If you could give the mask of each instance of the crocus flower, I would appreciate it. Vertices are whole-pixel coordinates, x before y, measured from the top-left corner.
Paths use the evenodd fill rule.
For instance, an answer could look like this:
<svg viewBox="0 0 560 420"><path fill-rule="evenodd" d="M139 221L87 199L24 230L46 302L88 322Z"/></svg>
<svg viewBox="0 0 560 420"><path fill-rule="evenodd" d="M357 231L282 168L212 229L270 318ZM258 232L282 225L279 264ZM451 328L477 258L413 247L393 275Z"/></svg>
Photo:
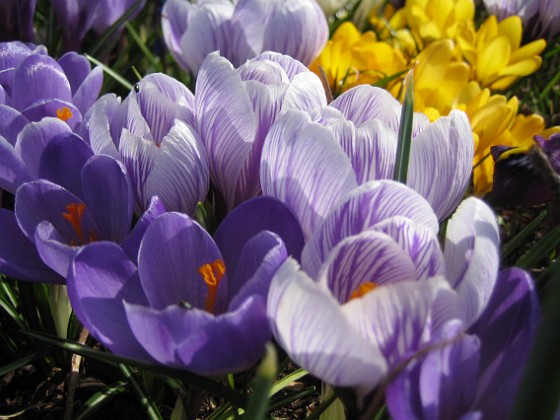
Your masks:
<svg viewBox="0 0 560 420"><path fill-rule="evenodd" d="M399 419L484 418L508 418L523 374L534 339L539 317L539 304L530 275L521 270L513 269L501 271L490 301L475 325L466 330L458 320L448 321L439 332L433 335L427 355L421 355L413 360L407 367L389 386L386 392L387 405L392 418Z"/></svg>
<svg viewBox="0 0 560 420"><path fill-rule="evenodd" d="M259 172L263 142L271 126L280 114L291 108L312 109L326 105L326 99L320 80L299 62L287 56L271 52L264 53L235 70L227 59L216 55L208 56L200 71L196 86L195 107L197 130L205 146L208 155L211 179L221 194L229 210L238 204L260 193Z"/></svg>
<svg viewBox="0 0 560 420"><path fill-rule="evenodd" d="M264 194L273 196L287 203L299 217L306 235L311 234L336 202L353 188L370 180L392 178L396 152L400 105L390 94L381 89L363 85L347 91L325 108L309 114L303 111L292 110L279 117L271 129L263 147L261 167L261 186ZM454 111L447 117L441 118L429 125L424 115L416 113L408 172L407 184L417 191L429 201L440 220L448 216L458 204L469 182L473 150L473 142L468 120L462 112Z"/></svg>
<svg viewBox="0 0 560 420"><path fill-rule="evenodd" d="M540 0L484 0L483 3L490 15L495 15L500 20L510 16L517 15L525 22L527 22L538 13Z"/></svg>
<svg viewBox="0 0 560 420"><path fill-rule="evenodd" d="M162 10L162 25L165 41L172 54L183 69L196 75L204 59L208 54L217 50L236 67L265 51L275 51L290 56L308 65L322 48L328 38L328 28L326 19L322 11L314 0L271 0L266 2L255 0L241 0L233 3L227 0L203 0L193 3L183 0L167 0Z"/></svg>
<svg viewBox="0 0 560 420"><path fill-rule="evenodd" d="M122 103L114 94L105 95L95 105L86 123L86 135L95 153L108 154L121 160L125 165L133 184L136 213L141 213L148 207L151 197L157 195L163 202L169 211L180 211L192 214L198 201L204 201L209 185L208 165L205 151L198 135L192 127L194 95L182 84L176 80L163 74L150 74L141 80Z"/></svg>
<svg viewBox="0 0 560 420"><path fill-rule="evenodd" d="M259 198L240 206L225 219L217 230L214 241L205 230L185 214L169 213L160 216L148 227L142 240L137 265L115 244L103 242L91 244L82 250L75 259L68 281L69 296L78 317L91 333L113 352L129 357L158 362L204 374L220 374L249 368L263 354L265 344L270 335L266 314L266 298L271 277L288 254L299 255L303 241L297 221L282 204L269 198Z"/></svg>
<svg viewBox="0 0 560 420"><path fill-rule="evenodd" d="M21 43L0 43L0 55L4 57L0 63L1 76L0 81L1 88L0 93L1 104L0 109L0 133L13 145L20 129L29 121L38 121L47 116L56 117L64 121L73 129L77 129L82 120L82 117L96 100L102 85L102 67L97 67L92 70L88 60L83 56L70 52L64 55L57 61L46 54L46 50L40 47L33 50Z"/></svg>
<svg viewBox="0 0 560 420"><path fill-rule="evenodd" d="M466 200L451 219L447 230L445 252L441 251L437 238L437 219L427 202L410 188L392 181L372 181L358 188L333 210L304 248L302 255L302 270L294 260L287 260L279 269L271 283L267 310L274 334L279 343L296 363L333 386L353 387L362 397L374 389L387 374L428 344L432 327L437 330L449 320L458 319L468 327L475 323L487 305L496 280L498 268L498 233L493 214L483 202L474 198Z"/></svg>
<svg viewBox="0 0 560 420"><path fill-rule="evenodd" d="M19 40L25 42L29 42L33 41L33 16L35 11L37 0L5 0L0 3L0 41L12 41Z"/></svg>
<svg viewBox="0 0 560 420"><path fill-rule="evenodd" d="M52 0L51 2L57 17L60 26L64 28L63 35L65 50L78 50L87 32L92 28L99 34L106 30L114 23L130 8L135 4L136 0L102 0L98 1L76 0ZM135 10L135 15L142 9L144 2L143 0Z"/></svg>

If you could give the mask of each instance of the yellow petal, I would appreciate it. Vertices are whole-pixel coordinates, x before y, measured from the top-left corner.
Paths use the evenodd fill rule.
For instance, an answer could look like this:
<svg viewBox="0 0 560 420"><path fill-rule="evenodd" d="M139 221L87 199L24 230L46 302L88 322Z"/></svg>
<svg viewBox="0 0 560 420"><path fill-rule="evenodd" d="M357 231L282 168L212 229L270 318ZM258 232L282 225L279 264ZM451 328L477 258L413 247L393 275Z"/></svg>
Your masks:
<svg viewBox="0 0 560 420"><path fill-rule="evenodd" d="M499 22L498 27L500 34L507 36L508 39L513 49L518 49L521 43L522 33L522 22L520 17L516 15L508 17Z"/></svg>
<svg viewBox="0 0 560 420"><path fill-rule="evenodd" d="M477 61L476 78L483 87L490 83L492 79L498 72L502 68L508 65L510 57L511 47L506 37L500 36L491 41L480 53Z"/></svg>

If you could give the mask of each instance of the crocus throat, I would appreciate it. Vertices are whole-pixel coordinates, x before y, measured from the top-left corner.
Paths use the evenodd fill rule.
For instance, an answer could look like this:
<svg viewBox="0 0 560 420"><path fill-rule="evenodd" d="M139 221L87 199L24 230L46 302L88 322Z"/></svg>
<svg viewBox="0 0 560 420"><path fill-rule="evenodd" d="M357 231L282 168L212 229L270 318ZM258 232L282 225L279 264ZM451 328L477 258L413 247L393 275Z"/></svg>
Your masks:
<svg viewBox="0 0 560 420"><path fill-rule="evenodd" d="M202 265L198 270L208 287L208 294L205 303L205 310L214 314L217 295L218 286L225 273L225 265L223 260L218 259L213 262Z"/></svg>
<svg viewBox="0 0 560 420"><path fill-rule="evenodd" d="M373 290L379 285L373 282L365 282L355 289L352 293L349 298L349 300L351 300L362 297Z"/></svg>
<svg viewBox="0 0 560 420"><path fill-rule="evenodd" d="M56 112L58 118L66 122L68 120L73 117L73 113L71 111L68 107L64 107L57 109Z"/></svg>
<svg viewBox="0 0 560 420"><path fill-rule="evenodd" d="M92 231L87 239L85 238L82 226L82 221L85 208L86 210L86 205L83 203L71 203L66 206L67 211L61 215L69 222L76 234L78 239L77 243L73 240L70 241L72 245L84 245L88 243L96 241L97 239L95 232Z"/></svg>

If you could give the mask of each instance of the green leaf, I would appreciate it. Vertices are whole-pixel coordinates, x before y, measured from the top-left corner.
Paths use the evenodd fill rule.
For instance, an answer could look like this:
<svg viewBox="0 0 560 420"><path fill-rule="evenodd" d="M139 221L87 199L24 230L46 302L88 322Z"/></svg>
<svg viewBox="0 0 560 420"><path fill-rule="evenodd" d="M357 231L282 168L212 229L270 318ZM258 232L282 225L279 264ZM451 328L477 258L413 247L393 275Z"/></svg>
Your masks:
<svg viewBox="0 0 560 420"><path fill-rule="evenodd" d="M525 269L529 269L533 268L555 248L560 242L560 226L556 226L538 242L514 264L516 266Z"/></svg>
<svg viewBox="0 0 560 420"><path fill-rule="evenodd" d="M228 387L224 386L219 383L205 377L197 375L187 371L158 364L126 358L107 352L95 350L89 347L56 337L33 331L24 331L22 333L33 338L65 350L69 352L78 354L112 365L124 364L131 365L166 376L178 379L201 389L205 390L238 406L245 407L246 403L246 397Z"/></svg>
<svg viewBox="0 0 560 420"><path fill-rule="evenodd" d="M269 397L274 395L283 389L291 383L296 381L309 374L306 370L300 368L293 372L285 376L277 382L271 387Z"/></svg>
<svg viewBox="0 0 560 420"><path fill-rule="evenodd" d="M85 402L83 407L75 416L75 420L84 420L94 415L99 410L102 408L114 398L128 391L129 386L126 381L118 381L118 382L110 386L103 390L96 393Z"/></svg>
<svg viewBox="0 0 560 420"><path fill-rule="evenodd" d="M521 246L529 235L533 233L538 226L547 215L547 211L545 210L530 223L521 231L506 244L503 247L501 251L501 260L505 260L510 254Z"/></svg>
<svg viewBox="0 0 560 420"><path fill-rule="evenodd" d="M47 354L51 352L51 349L46 348L46 349L31 354L15 361L7 365L0 367L0 377L1 377L10 372L20 368L29 364L36 360L40 359Z"/></svg>
<svg viewBox="0 0 560 420"><path fill-rule="evenodd" d="M516 397L511 416L512 420L521 420L530 418L539 419L554 419L560 402L560 359L558 355L558 343L560 343L560 260L556 260L550 273L548 281L549 286L543 304L543 316L526 372Z"/></svg>
<svg viewBox="0 0 560 420"><path fill-rule="evenodd" d="M128 90L132 90L133 85L117 73L103 63L88 54L83 54L87 59L96 65L100 65L105 73L106 73L119 83Z"/></svg>
<svg viewBox="0 0 560 420"><path fill-rule="evenodd" d="M396 158L393 179L398 182L406 183L412 136L413 116L413 71L411 70L405 79L404 85L405 87L405 95L401 113L398 136L398 140Z"/></svg>
<svg viewBox="0 0 560 420"><path fill-rule="evenodd" d="M277 366L277 355L276 350L271 343L267 343L266 349L266 353L258 369L256 381L252 394L249 400L244 418L254 420L265 419L269 403L269 396L273 381L276 374Z"/></svg>
<svg viewBox="0 0 560 420"><path fill-rule="evenodd" d="M136 379L131 369L127 365L120 363L117 365L127 380L130 384L132 389L135 393L139 401L144 408L147 418L154 420L161 420L162 418L161 414L157 408L157 407L151 398L140 385Z"/></svg>
<svg viewBox="0 0 560 420"><path fill-rule="evenodd" d="M161 71L161 67L160 64L159 59L154 56L151 51L147 46L138 33L130 24L126 21L125 26L127 30L134 40L144 55L150 63L157 71Z"/></svg>

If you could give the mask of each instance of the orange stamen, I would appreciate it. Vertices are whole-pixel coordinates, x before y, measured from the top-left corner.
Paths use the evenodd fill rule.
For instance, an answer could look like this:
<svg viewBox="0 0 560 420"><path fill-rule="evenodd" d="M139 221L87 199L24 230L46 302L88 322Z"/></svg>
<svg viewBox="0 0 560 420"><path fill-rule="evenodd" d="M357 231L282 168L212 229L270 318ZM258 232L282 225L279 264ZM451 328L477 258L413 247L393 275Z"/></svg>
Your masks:
<svg viewBox="0 0 560 420"><path fill-rule="evenodd" d="M87 243L85 240L82 228L82 220L84 212L86 205L83 203L71 203L66 206L67 212L61 215L70 223L78 238L78 244L83 245ZM95 234L96 233L92 232L89 237L89 242L93 242L97 239Z"/></svg>
<svg viewBox="0 0 560 420"><path fill-rule="evenodd" d="M205 303L205 310L209 312L214 313L217 295L218 286L225 272L225 265L223 261L219 259L211 263L205 264L199 267L198 271L202 276L204 281L208 287L208 294Z"/></svg>
<svg viewBox="0 0 560 420"><path fill-rule="evenodd" d="M349 300L351 300L362 297L373 290L379 285L373 282L365 282L355 289L350 296Z"/></svg>
<svg viewBox="0 0 560 420"><path fill-rule="evenodd" d="M73 113L71 111L68 107L63 107L56 110L56 114L58 118L66 122L68 120L73 117Z"/></svg>

